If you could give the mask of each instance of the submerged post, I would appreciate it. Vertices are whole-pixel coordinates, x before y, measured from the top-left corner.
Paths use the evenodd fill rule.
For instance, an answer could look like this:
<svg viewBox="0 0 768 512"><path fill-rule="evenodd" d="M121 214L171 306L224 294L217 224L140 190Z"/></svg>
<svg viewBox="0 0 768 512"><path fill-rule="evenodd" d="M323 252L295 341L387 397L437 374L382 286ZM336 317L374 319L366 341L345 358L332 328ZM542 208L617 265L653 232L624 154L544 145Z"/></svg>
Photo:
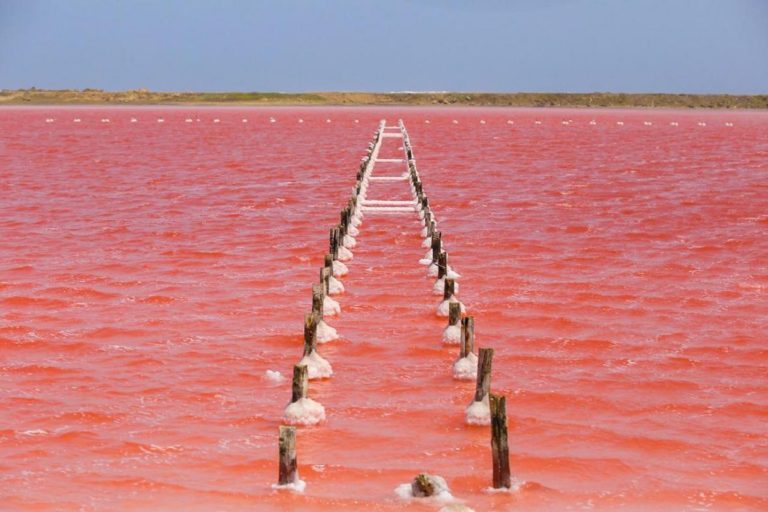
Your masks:
<svg viewBox="0 0 768 512"><path fill-rule="evenodd" d="M492 361L494 350L491 348L479 348L477 373L476 390L474 400L476 402L482 401L490 392Z"/></svg>
<svg viewBox="0 0 768 512"><path fill-rule="evenodd" d="M296 427L280 426L279 429L279 474L278 485L287 485L296 482L297 478L297 464L296 441Z"/></svg>
<svg viewBox="0 0 768 512"><path fill-rule="evenodd" d="M511 487L511 481L509 459L508 436L506 413L506 397L490 394L491 428L491 439L493 471L493 488L498 489Z"/></svg>
<svg viewBox="0 0 768 512"><path fill-rule="evenodd" d="M434 495L436 490L434 484L428 474L420 473L413 479L411 486L412 495L415 497L429 497Z"/></svg>
<svg viewBox="0 0 768 512"><path fill-rule="evenodd" d="M461 328L460 357L461 358L467 357L471 353L473 353L474 347L474 320L473 316L468 316L462 319Z"/></svg>

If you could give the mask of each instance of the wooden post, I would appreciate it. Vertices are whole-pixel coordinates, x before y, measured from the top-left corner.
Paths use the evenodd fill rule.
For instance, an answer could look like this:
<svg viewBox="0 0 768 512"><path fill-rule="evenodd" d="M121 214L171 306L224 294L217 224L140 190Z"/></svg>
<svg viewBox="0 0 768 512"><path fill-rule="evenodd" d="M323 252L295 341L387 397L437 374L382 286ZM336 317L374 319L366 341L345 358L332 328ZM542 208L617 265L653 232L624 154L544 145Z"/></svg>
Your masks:
<svg viewBox="0 0 768 512"><path fill-rule="evenodd" d="M326 254L324 258L324 267L331 269L331 273L332 272L333 260L333 255L331 254Z"/></svg>
<svg viewBox="0 0 768 512"><path fill-rule="evenodd" d="M296 482L297 478L297 464L296 441L296 427L280 426L279 429L279 474L278 485L287 485Z"/></svg>
<svg viewBox="0 0 768 512"><path fill-rule="evenodd" d="M443 300L449 300L454 294L455 283L453 279L444 278L444 293Z"/></svg>
<svg viewBox="0 0 768 512"><path fill-rule="evenodd" d="M449 304L449 308L448 325L450 326L458 324L460 322L461 318L460 319L461 311L460 304L456 302Z"/></svg>
<svg viewBox="0 0 768 512"><path fill-rule="evenodd" d="M438 272L437 278L440 279L446 277L448 265L447 264L447 252L440 252L437 260Z"/></svg>
<svg viewBox="0 0 768 512"><path fill-rule="evenodd" d="M432 262L437 264L441 249L441 231L437 231L433 232L431 241L432 257Z"/></svg>
<svg viewBox="0 0 768 512"><path fill-rule="evenodd" d="M291 403L293 403L308 396L308 369L306 365L296 365L295 364L293 374Z"/></svg>
<svg viewBox="0 0 768 512"><path fill-rule="evenodd" d="M468 316L462 319L461 332L460 357L461 358L467 357L474 349L474 320L473 316ZM452 307L455 304L451 304Z"/></svg>
<svg viewBox="0 0 768 512"><path fill-rule="evenodd" d="M411 485L412 495L415 497L429 497L434 495L435 491L435 487L428 475L424 473L421 473L414 478Z"/></svg>
<svg viewBox="0 0 768 512"><path fill-rule="evenodd" d="M493 352L494 352L492 348L479 348L477 373L476 390L474 401L482 401L484 397L490 393L491 376Z"/></svg>
<svg viewBox="0 0 768 512"><path fill-rule="evenodd" d="M348 215L349 212L347 208L341 210L340 214L340 218L339 229L341 237L347 232L347 223L349 218Z"/></svg>
<svg viewBox="0 0 768 512"><path fill-rule="evenodd" d="M338 247L339 243L338 236L338 231L336 228L332 228L329 235L330 241L329 246L330 244L330 253L335 261L338 256Z"/></svg>
<svg viewBox="0 0 768 512"><path fill-rule="evenodd" d="M491 439L493 470L493 488L498 489L511 487L511 481L509 459L508 434L506 416L506 397L490 394L491 428Z"/></svg>
<svg viewBox="0 0 768 512"><path fill-rule="evenodd" d="M327 267L320 268L320 281L323 286L323 291L325 295L329 295L329 283L331 274L331 270Z"/></svg>
<svg viewBox="0 0 768 512"><path fill-rule="evenodd" d="M322 320L323 317L323 306L325 294L324 291L324 287L321 283L313 284L312 291L312 313Z"/></svg>
<svg viewBox="0 0 768 512"><path fill-rule="evenodd" d="M305 315L304 328L304 356L308 356L316 349L317 341L317 325L319 320L317 315L313 312Z"/></svg>

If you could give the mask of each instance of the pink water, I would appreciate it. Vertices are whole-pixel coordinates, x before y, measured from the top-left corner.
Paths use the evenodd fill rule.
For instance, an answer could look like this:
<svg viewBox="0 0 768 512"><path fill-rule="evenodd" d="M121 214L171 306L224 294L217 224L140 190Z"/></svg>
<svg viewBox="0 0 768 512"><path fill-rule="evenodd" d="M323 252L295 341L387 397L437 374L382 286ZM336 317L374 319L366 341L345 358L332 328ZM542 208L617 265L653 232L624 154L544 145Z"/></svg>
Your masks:
<svg viewBox="0 0 768 512"><path fill-rule="evenodd" d="M31 108L0 110L0 511L184 510L398 510L406 506L392 491L422 470L443 475L457 498L476 510L768 510L768 114L742 112L472 109L383 109ZM327 245L328 232L351 191L359 160L380 118L403 118L453 266L462 274L460 297L476 320L477 344L496 348L492 388L507 395L512 474L524 484L513 494L491 495L489 430L462 423L474 386L450 378L456 351L439 343L445 320L434 316L437 300L426 277L416 215L368 215L361 229L338 319L328 319L344 338L319 348L336 371L332 379L310 384L310 395L326 407L327 422L298 433L299 467L307 488L303 495L271 490L277 476L277 432L291 386L266 379L268 368L288 376L301 355L302 323ZM368 197L402 200L405 184L378 182ZM381 158L401 157L396 139L386 139ZM410 504L411 510L437 510L437 504Z"/></svg>

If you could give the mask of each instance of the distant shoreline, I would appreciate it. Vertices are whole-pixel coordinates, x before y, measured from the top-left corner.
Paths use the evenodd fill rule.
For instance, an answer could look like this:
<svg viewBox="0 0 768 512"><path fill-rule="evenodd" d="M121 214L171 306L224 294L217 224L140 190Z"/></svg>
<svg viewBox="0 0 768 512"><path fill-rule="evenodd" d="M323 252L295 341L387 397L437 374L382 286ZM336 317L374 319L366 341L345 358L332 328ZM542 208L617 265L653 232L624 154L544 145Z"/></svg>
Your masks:
<svg viewBox="0 0 768 512"><path fill-rule="evenodd" d="M754 95L638 93L483 93L461 92L397 92L391 93L327 92L289 93L255 92L154 92L145 89L113 92L96 89L72 90L47 90L34 89L0 90L0 106L41 105L208 105L275 106L466 106L531 107L632 108L766 109L768 109L768 94Z"/></svg>

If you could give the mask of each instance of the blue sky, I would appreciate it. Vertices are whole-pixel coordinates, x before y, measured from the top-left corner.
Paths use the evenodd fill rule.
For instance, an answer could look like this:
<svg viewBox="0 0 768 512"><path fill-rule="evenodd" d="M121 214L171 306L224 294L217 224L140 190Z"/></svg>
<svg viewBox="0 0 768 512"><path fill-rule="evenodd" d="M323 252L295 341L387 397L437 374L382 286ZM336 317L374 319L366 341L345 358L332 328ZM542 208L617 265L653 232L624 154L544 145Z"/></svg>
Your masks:
<svg viewBox="0 0 768 512"><path fill-rule="evenodd" d="M633 92L768 93L768 0L359 0L217 0L0 0L0 88L98 88L117 90L145 87L154 90L211 91L449 90L472 91L616 91Z"/></svg>

